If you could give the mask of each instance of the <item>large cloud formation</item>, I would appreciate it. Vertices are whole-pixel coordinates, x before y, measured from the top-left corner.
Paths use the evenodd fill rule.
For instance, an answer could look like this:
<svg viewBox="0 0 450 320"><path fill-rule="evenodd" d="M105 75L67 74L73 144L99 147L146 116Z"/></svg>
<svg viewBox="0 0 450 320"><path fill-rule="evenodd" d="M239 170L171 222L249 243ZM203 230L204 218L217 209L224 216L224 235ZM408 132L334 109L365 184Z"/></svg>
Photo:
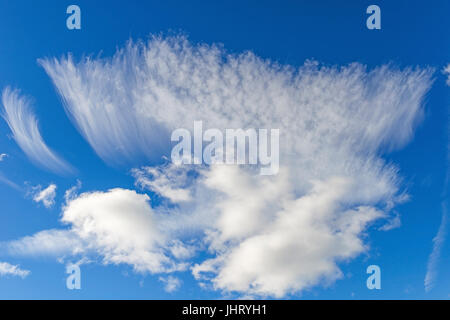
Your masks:
<svg viewBox="0 0 450 320"><path fill-rule="evenodd" d="M193 45L184 37L175 37L153 37L147 42L130 42L111 58L86 58L76 63L71 56L40 61L62 97L66 111L80 132L100 157L109 163L135 164L135 158L148 159L150 166L133 170L137 186L166 200L150 207L147 196L129 190L117 189L102 193L82 194L65 207L62 220L71 225L71 231L102 255L106 263L128 263L138 271L165 272L181 269L178 259L188 262L194 251L208 249L213 257L192 265L192 272L199 281L210 283L213 288L226 292L281 297L324 282L333 282L342 275L339 264L367 251L364 236L372 222L389 215L392 208L407 197L402 191L396 167L382 160L383 153L402 146L410 140L423 112L423 100L432 83L432 69L400 69L386 65L369 70L358 62L342 67L324 66L310 60L297 69L260 58L249 52L233 55L214 45ZM170 148L170 132L177 128L192 129L195 120L202 120L205 128L263 128L280 130L280 172L274 176L261 176L251 167L222 165L177 167L171 164L155 167L155 160L167 155ZM23 239L13 244L17 248L23 248Z"/></svg>

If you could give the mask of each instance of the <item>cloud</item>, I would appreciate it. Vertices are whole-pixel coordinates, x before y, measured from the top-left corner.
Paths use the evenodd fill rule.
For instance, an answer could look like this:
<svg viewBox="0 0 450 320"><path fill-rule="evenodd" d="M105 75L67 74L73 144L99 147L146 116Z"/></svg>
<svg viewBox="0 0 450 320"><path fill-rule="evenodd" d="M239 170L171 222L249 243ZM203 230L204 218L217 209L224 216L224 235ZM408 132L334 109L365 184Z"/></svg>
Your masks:
<svg viewBox="0 0 450 320"><path fill-rule="evenodd" d="M228 197L218 204L220 211L219 219L210 236L214 251L219 253L217 257L193 266L194 276L199 280L211 280L215 288L220 290L265 296L282 297L288 293L294 293L317 284L322 281L331 283L343 276L337 264L352 258L368 249L360 237L369 223L384 216L382 212L370 206L356 206L349 210L345 199L352 188L354 181L341 177L331 178L327 181L317 181L309 193L297 198L292 194L286 194L277 208L270 204L286 190L269 184L272 188L250 184L233 191L235 185L243 186L232 179L242 179L238 171L233 174L229 172L215 172L206 183L216 185L222 190L229 190ZM241 196L243 189L250 193L249 200ZM216 275L211 279L207 276L211 274Z"/></svg>
<svg viewBox="0 0 450 320"><path fill-rule="evenodd" d="M31 102L29 98L20 95L20 92L7 87L3 91L2 95L3 113L3 117L10 128L13 137L16 142L29 159L39 166L53 172L60 173L68 173L73 171L72 167L47 146L43 139L39 130L37 119L31 108Z"/></svg>
<svg viewBox="0 0 450 320"><path fill-rule="evenodd" d="M324 67L310 61L298 69L279 65L260 58L249 52L238 55L229 55L217 46L202 45L192 46L185 37L153 37L146 43L131 41L111 58L99 59L86 58L76 64L71 56L59 59L44 59L39 61L53 81L64 102L65 109L81 133L102 158L113 163L120 159L133 159L137 154L152 158L166 146L171 131L175 128L192 128L194 120L203 120L205 125L214 128L280 128L284 133L283 144L288 150L301 153L313 143L321 143L332 146L339 142L355 149L355 153L368 149L372 152L382 145L400 146L411 137L414 126L422 113L421 102L430 85L431 70L409 69L401 71L384 65L369 72L364 66L355 63L345 67Z"/></svg>
<svg viewBox="0 0 450 320"><path fill-rule="evenodd" d="M450 64L449 64L443 69L443 72L447 77L446 83L449 87L450 85Z"/></svg>
<svg viewBox="0 0 450 320"><path fill-rule="evenodd" d="M370 70L358 63L341 66L324 66L312 60L297 68L278 64L261 58L250 52L234 55L215 45L193 45L184 37L152 37L148 42L130 42L111 58L85 58L77 63L72 56L39 60L62 98L66 112L83 136L102 159L111 164L124 163L130 166L140 165L142 158L152 165L132 170L137 186L168 200L149 205L149 196L122 189L83 194L69 202L63 213L63 222L71 225L71 231L101 254L105 263L128 263L138 271L163 272L176 269L170 248L175 238L177 244L193 243L193 252L207 249L210 257L193 266L192 270L198 281L209 282L215 289L244 295L281 297L320 284L332 283L342 275L341 264L368 250L365 239L371 225L389 216L390 210L405 199L396 165L384 161L383 155L406 144L413 136L414 130L422 118L424 97L431 86L433 70L426 68L399 69L391 65L384 65ZM221 165L188 167L154 166L170 149L170 132L177 128L192 129L195 120L203 121L204 128L263 128L280 130L280 170L278 175L262 177L255 168Z"/></svg>
<svg viewBox="0 0 450 320"><path fill-rule="evenodd" d="M384 231L389 231L393 229L400 228L402 223L401 222L400 214L396 212L384 225L379 228L379 230Z"/></svg>
<svg viewBox="0 0 450 320"><path fill-rule="evenodd" d="M0 172L0 182L5 184L10 187L18 191L22 191L22 188L14 182L7 178Z"/></svg>
<svg viewBox="0 0 450 320"><path fill-rule="evenodd" d="M22 278L23 278L27 277L30 273L30 271L21 269L20 267L16 265L12 265L6 262L0 262L0 276L18 276Z"/></svg>
<svg viewBox="0 0 450 320"><path fill-rule="evenodd" d="M80 237L74 232L68 229L66 230L51 229L41 231L31 236L27 236L20 239L1 243L0 247L2 251L10 255L17 256L31 256L38 257L43 256L58 257L62 257L66 255L75 255L84 253L86 249L86 245Z"/></svg>
<svg viewBox="0 0 450 320"><path fill-rule="evenodd" d="M9 179L7 178L0 172L0 182L3 183L16 190L21 191L21 187L19 186L15 183ZM0 162L4 161L8 156L7 154L3 153L1 154L0 155Z"/></svg>
<svg viewBox="0 0 450 320"><path fill-rule="evenodd" d="M54 184L50 184L48 187L42 190L41 186L34 187L33 190L33 200L37 203L42 202L46 208L50 208L54 205L55 201L56 193L57 186Z"/></svg>
<svg viewBox="0 0 450 320"><path fill-rule="evenodd" d="M169 276L165 278L164 277L160 277L159 280L163 282L165 284L165 288L164 288L166 292L171 293L178 290L180 288L181 284L181 280L178 278L171 276Z"/></svg>
<svg viewBox="0 0 450 320"><path fill-rule="evenodd" d="M66 202L69 202L71 200L75 199L77 196L78 191L81 189L82 185L81 181L78 178L77 181L76 185L65 191L64 198Z"/></svg>
<svg viewBox="0 0 450 320"><path fill-rule="evenodd" d="M161 168L147 167L132 170L132 173L135 178L135 183L138 187L150 190L173 202L182 202L191 200L191 196L188 189L189 179L188 174L189 172L182 167L176 166L168 166Z"/></svg>
<svg viewBox="0 0 450 320"><path fill-rule="evenodd" d="M437 269L440 258L442 248L444 244L447 231L446 232L447 226L447 210L445 202L443 205L443 211L442 218L438 232L433 239L433 248L428 260L427 269L424 281L425 291L428 292L434 287L436 281L437 275Z"/></svg>
<svg viewBox="0 0 450 320"><path fill-rule="evenodd" d="M83 194L68 203L63 212L62 222L70 224L75 233L102 254L105 263L119 264L124 263L133 265L136 270L142 272L151 272L155 273L177 268L163 251L164 244L166 240L163 233L159 230L156 224L156 216L148 202L149 197L130 190L118 189L113 189L107 192L96 192Z"/></svg>
<svg viewBox="0 0 450 320"><path fill-rule="evenodd" d="M79 255L88 256L94 254L100 256L104 264L129 264L138 272L162 273L185 269L186 265L176 261L183 253L180 243L174 243L159 229L157 224L158 214L154 212L149 204L149 197L131 190L119 189L113 189L106 192L98 192L84 193L76 197L69 199L63 210L61 222L71 227L67 230L49 230L40 232L30 237L26 237L3 245L10 254L21 255L53 255L57 256L72 255ZM171 254L172 246L175 252L181 252L176 256Z"/></svg>
<svg viewBox="0 0 450 320"><path fill-rule="evenodd" d="M427 266L427 270L424 281L425 292L429 292L434 287L438 273L438 266L441 256L441 252L445 242L447 234L448 222L448 189L450 177L450 172L449 168L450 160L450 111L448 112L447 133L447 170L445 178L443 194L443 200L441 204L442 210L442 216L440 225L437 233L433 240L433 247L428 260ZM443 72L448 76L447 83L450 87L450 63L444 68Z"/></svg>

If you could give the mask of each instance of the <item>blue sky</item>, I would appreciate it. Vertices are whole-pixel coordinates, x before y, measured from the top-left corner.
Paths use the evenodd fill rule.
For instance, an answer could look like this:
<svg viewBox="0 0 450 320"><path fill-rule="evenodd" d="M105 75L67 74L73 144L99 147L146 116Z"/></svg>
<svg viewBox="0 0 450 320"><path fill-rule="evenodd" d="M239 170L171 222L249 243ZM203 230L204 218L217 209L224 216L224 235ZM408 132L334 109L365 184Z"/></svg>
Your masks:
<svg viewBox="0 0 450 320"><path fill-rule="evenodd" d="M59 170L42 149L34 161L13 136L7 121L0 121L0 154L7 154L0 163L0 261L31 272L25 276L0 273L0 298L51 299L211 299L242 296L305 299L448 299L450 294L450 243L446 241L442 206L448 196L445 186L448 167L448 121L449 89L443 69L449 63L448 18L450 3L442 0L431 6L422 1L322 1L269 2L145 1L39 1L0 1L0 88L12 87L21 90L10 98L10 110L16 110L24 97L28 97L43 140L53 155L72 168ZM135 61L127 50L114 61L107 60L130 39L149 41L148 47L134 47L154 54L155 68L167 62L164 50L178 58L184 55L192 73L192 83L204 81L206 93L196 96L195 85L183 87L191 96L209 101L235 101L221 93L221 88L231 96L243 96L251 105L258 95L248 90L273 83L261 97L282 97L272 105L263 101L254 116L274 114L294 120L288 128L301 135L291 137L299 148L295 159L281 160L290 173L294 186L286 191L270 180L281 194L274 197L270 205L280 206L285 194L292 194L299 200L327 213L335 204L322 208L329 196L347 210L361 205L382 211L387 217L372 220L356 235L348 235L354 244L361 239L364 249L323 248L309 237L299 251L326 254L317 266L306 266L307 254L292 262L292 270L281 267L267 254L272 271L289 270L293 277L266 282L265 271L250 267L248 277L239 275L239 262L241 238L223 242L220 251L203 234L208 229L222 241L226 232L214 223L228 213L223 208L230 203L246 218L245 202L257 203L261 217L272 217L267 204L251 192L266 183L256 177L247 178L255 183L246 201L215 180L208 180L231 199L194 197L193 206L168 202L152 182L147 187L135 184L137 177L149 179L143 166L157 167L171 146L165 132L183 121L203 114L211 124L225 124L212 116L208 119L204 109L183 98L169 85L179 70L168 63L169 72L155 71L164 81L154 83L161 91L143 86L142 82L158 78L152 73L134 77L133 68L144 62L141 50ZM176 240L195 251L183 261L170 257L177 265L187 265L184 271L170 272L136 260L134 254L154 253L155 248L143 244L143 252L121 247L127 236L106 244L97 233L83 229L87 220L100 218L95 205L111 200L105 196L130 197L130 203L142 200L146 193L156 214L185 214L192 227L180 226L170 219L156 226L168 242ZM69 248L56 253L37 241L25 250L22 239L46 230L73 230L75 225L84 243L68 243ZM222 72L217 78L207 78L214 65L195 58L204 43L204 58L215 57L213 44L219 44L223 70L241 75L242 87L225 88ZM123 123L118 120L133 106L145 106L146 93L160 95L145 115L161 124L161 133L139 117ZM237 64L255 75L252 83L234 68L225 55L236 57L247 51L264 60L299 69L292 74L257 60L235 59ZM66 289L65 265L83 260L81 266L82 290ZM82 30L67 30L66 25L66 7L75 3L81 8ZM105 114L92 113L94 124L75 119L96 106L105 107L108 101L118 118L107 122ZM371 3L381 7L382 30L367 30L366 9ZM382 274L382 290L367 290L366 267L379 264ZM341 185L332 178L338 175L352 179L357 188L371 195L351 196L353 189L334 195ZM190 268L196 265L207 267L206 261L215 261L211 277L195 279ZM37 194L53 184L57 187L54 204L34 201ZM245 233L248 241L269 234L278 240L275 226ZM314 129L311 138L294 123L308 119L324 130ZM318 179L329 188L323 199L310 188ZM180 188L169 167L162 166L161 175L167 175L170 188ZM343 136L325 133L329 114ZM197 221L196 211L211 212L211 226ZM439 249L430 264L434 238L442 224ZM388 231L378 230L398 216L402 224ZM181 285L171 293L164 289L169 276ZM65 200L64 192L77 184L82 183L71 200ZM301 68L309 58L324 68L311 70ZM334 104L344 109L344 121L334 119ZM70 69L70 60L61 59L70 52L75 62L79 78ZM435 272L429 290L425 291L424 280L428 272ZM233 187L248 174L243 171L228 181ZM362 112L350 111L352 91ZM172 46L183 45L175 37L180 36L189 44L181 52ZM338 213L334 212L319 225L326 228ZM203 192L203 184L191 177L187 181ZM129 137L127 130L136 130L144 142ZM144 205L138 209L137 218L153 210ZM329 271L298 273L303 268L322 268ZM144 232L142 241L163 241ZM228 112L229 104L219 104L210 107ZM97 192L98 199L83 197L85 192ZM379 172L374 158L383 161L385 167ZM292 147L281 136L280 149ZM303 94L295 82L291 76L307 88ZM118 219L129 219L126 211L117 213ZM111 188L129 192L124 194L108 193ZM315 107L319 118L305 113ZM408 201L399 201L399 195L408 193ZM79 245L82 252L75 254L70 250ZM88 64L85 57L90 57L97 69ZM353 62L360 63L358 68L347 67ZM285 108L299 108L290 115ZM308 165L310 159L324 163ZM367 162L367 167L359 168L360 161ZM347 163L345 170L340 167L340 161ZM62 241L49 236L48 242ZM324 101L305 102L318 97ZM52 58L59 59L60 70ZM378 120L382 131L373 125ZM324 131L323 141L316 136ZM122 261L116 264L106 257ZM393 165L398 170L391 177ZM101 137L112 137L107 143Z"/></svg>

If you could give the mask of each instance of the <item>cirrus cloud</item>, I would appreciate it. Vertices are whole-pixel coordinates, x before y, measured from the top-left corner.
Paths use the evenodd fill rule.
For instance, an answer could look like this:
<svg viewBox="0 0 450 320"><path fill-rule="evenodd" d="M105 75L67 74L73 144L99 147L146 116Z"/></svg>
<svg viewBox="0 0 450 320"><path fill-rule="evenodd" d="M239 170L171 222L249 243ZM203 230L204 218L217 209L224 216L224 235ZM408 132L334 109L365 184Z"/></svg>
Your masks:
<svg viewBox="0 0 450 320"><path fill-rule="evenodd" d="M31 100L25 96L21 96L19 91L7 87L3 90L2 97L2 102L4 110L3 117L7 123L12 133L12 137L29 159L41 167L53 172L60 173L64 173L73 172L73 168L68 163L62 159L52 150L47 145L41 135L38 125L38 121L31 108Z"/></svg>

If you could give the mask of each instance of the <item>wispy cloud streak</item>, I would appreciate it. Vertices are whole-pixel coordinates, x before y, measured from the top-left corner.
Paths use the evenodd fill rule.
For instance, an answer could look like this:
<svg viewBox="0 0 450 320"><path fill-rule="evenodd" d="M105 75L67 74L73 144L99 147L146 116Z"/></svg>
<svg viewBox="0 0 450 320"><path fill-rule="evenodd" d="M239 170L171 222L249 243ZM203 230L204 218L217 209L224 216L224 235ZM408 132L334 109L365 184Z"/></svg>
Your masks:
<svg viewBox="0 0 450 320"><path fill-rule="evenodd" d="M448 216L447 208L447 204L445 201L442 205L442 217L439 229L437 234L433 239L433 248L428 261L427 267L427 271L424 282L425 290L427 293L434 287L437 277L438 271L437 271L443 245L444 245L447 232Z"/></svg>
<svg viewBox="0 0 450 320"><path fill-rule="evenodd" d="M53 151L49 148L42 138L38 125L38 121L31 108L31 102L29 98L20 95L19 91L6 87L3 91L2 95L3 113L3 117L7 123L12 133L13 138L30 160L39 166L55 173L64 174L73 172L73 168L68 163L62 159Z"/></svg>
<svg viewBox="0 0 450 320"><path fill-rule="evenodd" d="M448 109L447 120L447 170L444 184L443 197L444 199L441 204L442 210L442 216L440 225L437 233L433 240L433 248L428 260L427 269L424 281L425 292L429 292L434 287L438 274L438 265L440 260L442 249L446 240L448 224L448 191L450 176L450 109ZM450 63L444 68L443 72L447 77L446 83L450 87Z"/></svg>

